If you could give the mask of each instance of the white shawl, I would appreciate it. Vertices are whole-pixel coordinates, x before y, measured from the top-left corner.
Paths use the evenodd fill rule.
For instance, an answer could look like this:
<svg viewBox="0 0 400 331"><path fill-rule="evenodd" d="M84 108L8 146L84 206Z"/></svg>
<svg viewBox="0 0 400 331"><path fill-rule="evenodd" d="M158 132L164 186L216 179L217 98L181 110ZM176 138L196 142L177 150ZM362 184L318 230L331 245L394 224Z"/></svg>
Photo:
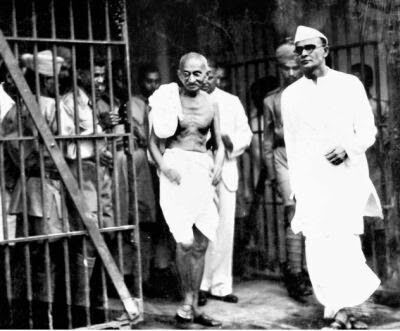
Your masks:
<svg viewBox="0 0 400 331"><path fill-rule="evenodd" d="M182 114L182 107L179 95L179 86L175 83L161 85L149 98L149 104L151 108L151 120L154 132L158 138L165 139L172 136L175 132L178 125L178 118L181 118Z"/></svg>

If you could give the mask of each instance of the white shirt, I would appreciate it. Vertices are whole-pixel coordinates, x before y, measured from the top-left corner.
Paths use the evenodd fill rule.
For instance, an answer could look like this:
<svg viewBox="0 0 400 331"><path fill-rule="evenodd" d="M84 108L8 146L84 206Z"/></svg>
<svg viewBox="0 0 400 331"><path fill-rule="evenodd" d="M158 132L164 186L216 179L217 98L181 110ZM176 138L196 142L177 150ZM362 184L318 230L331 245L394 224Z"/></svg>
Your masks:
<svg viewBox="0 0 400 331"><path fill-rule="evenodd" d="M8 112L15 104L14 100L5 92L4 88L4 84L3 82L0 86L0 123L2 122L5 116Z"/></svg>
<svg viewBox="0 0 400 331"><path fill-rule="evenodd" d="M369 177L365 151L375 140L376 131L373 115L362 83L354 76L328 69L327 75L319 78L316 83L309 79L303 77L288 87L282 94L282 113L284 125L284 134L287 151L290 179L296 199L296 213L292 222L292 227L295 232L302 231L305 235L314 234L351 233L360 235L363 231L363 215L382 217L381 207L374 187ZM343 147L349 156L344 163L337 166L333 165L325 158L325 153L337 146Z"/></svg>
<svg viewBox="0 0 400 331"><path fill-rule="evenodd" d="M222 179L227 189L231 191L236 191L238 187L238 172L236 158L241 155L250 144L253 135L248 123L248 120L243 107L238 97L224 91L216 87L215 90L210 94L213 99L218 105L220 121L221 134L230 136L233 146L233 150L224 161L224 165L222 171Z"/></svg>
<svg viewBox="0 0 400 331"><path fill-rule="evenodd" d="M77 101L77 113L79 117L79 134L76 129L74 119L75 119L74 100L73 92L68 93L62 97L60 104L60 120L61 124L60 133L65 136L78 134L81 135L90 135L94 133L94 120L97 127L97 133L102 133L102 128L94 117L93 111L89 104L89 98L80 88L77 93L78 94ZM93 140L87 139L89 140L80 140L80 150L82 158L89 158L95 156L94 144ZM76 159L77 155L77 144L74 142L67 144L66 157L70 159Z"/></svg>

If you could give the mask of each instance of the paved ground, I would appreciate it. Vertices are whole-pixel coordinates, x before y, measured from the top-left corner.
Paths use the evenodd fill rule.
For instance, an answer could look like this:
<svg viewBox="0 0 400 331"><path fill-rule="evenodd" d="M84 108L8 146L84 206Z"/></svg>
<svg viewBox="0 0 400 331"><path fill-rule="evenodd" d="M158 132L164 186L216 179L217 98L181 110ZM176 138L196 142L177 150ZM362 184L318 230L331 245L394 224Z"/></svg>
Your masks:
<svg viewBox="0 0 400 331"><path fill-rule="evenodd" d="M205 312L223 322L223 329L318 329L322 327L321 321L322 311L312 296L307 304L301 304L289 298L280 282L263 280L243 281L235 286L235 292L241 300L238 304L231 304L213 300L209 300L208 304L203 308ZM154 299L145 299L145 320L134 327L138 329L175 329L174 316L177 303L170 300ZM372 300L357 308L357 314L374 329L400 329L400 309L395 309L373 303ZM201 325L195 325L196 328L201 329Z"/></svg>

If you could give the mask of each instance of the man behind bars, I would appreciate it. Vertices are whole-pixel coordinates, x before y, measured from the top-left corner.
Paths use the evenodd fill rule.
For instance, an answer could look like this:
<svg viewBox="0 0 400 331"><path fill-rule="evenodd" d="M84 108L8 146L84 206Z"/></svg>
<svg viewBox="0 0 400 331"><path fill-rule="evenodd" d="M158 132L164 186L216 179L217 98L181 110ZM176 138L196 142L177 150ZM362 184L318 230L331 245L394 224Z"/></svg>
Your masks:
<svg viewBox="0 0 400 331"><path fill-rule="evenodd" d="M156 207L155 196L152 177L147 156L147 151L149 132L148 118L149 114L149 103L148 99L160 85L161 78L158 68L150 64L146 64L139 67L138 74L138 83L140 90L140 94L132 96L131 103L130 102L132 118L134 125L134 134L137 142L134 157L136 165L136 180L140 226L140 234L142 269L142 273L143 289L145 294L149 293L150 286L149 282L150 278L151 262L154 256L154 236L156 224Z"/></svg>
<svg viewBox="0 0 400 331"><path fill-rule="evenodd" d="M329 327L335 329L367 327L353 316L351 308L366 301L379 285L380 281L366 263L362 249L359 235L363 233L363 215L382 217L381 206L374 187L369 177L365 151L374 143L376 132L372 111L362 83L356 77L330 69L326 64L325 60L328 54L328 39L321 32L308 27L298 26L295 37L295 50L304 76L286 88L281 99L284 134L292 189L296 200L296 211L290 226L295 233L302 232L305 237L307 267L316 297L325 308L324 317L330 319Z"/></svg>
<svg viewBox="0 0 400 331"><path fill-rule="evenodd" d="M146 154L146 147L148 146L149 128L151 125L149 122L149 97L160 87L161 81L161 74L159 68L150 62L139 66L137 80L140 92L132 97L131 109L134 125L134 132L139 148L137 149L143 152L137 159L140 160L140 172L137 170L137 187L141 190L138 196L139 208L144 214L142 226L143 232L141 238L142 278L143 282L143 291L145 295L152 296L159 296L163 297L171 295L176 297L180 295L177 289L177 281L176 268L174 260L174 254L175 244L166 224L159 203L159 180L156 167L153 162L149 162L147 157L151 159L150 155Z"/></svg>
<svg viewBox="0 0 400 331"><path fill-rule="evenodd" d="M136 194L138 203L138 207L140 226L140 239L142 270L142 280L144 291L148 288L148 284L150 273L150 265L153 254L153 249L152 236L155 220L155 200L151 175L147 158L148 122L148 104L147 97L152 94L159 84L157 80L151 84L150 91L141 97L132 97L130 104L136 142L133 154L133 160L136 172ZM121 216L121 225L129 224L129 210L131 198L129 194L129 186L128 167L124 143L123 139L118 139L116 148L117 152L115 156L109 151L102 154L103 163L112 165L114 157L116 160L116 169L118 176L119 207ZM120 111L117 110L116 115L120 112L123 120L126 124L127 119L125 118L126 104L128 100L127 89L123 63L118 61L113 63L113 89L115 98L114 105L118 106ZM123 235L124 275L129 288L132 288L135 278L135 272L136 260L132 257L136 255L135 247L132 243L130 232ZM119 124L112 128L114 133L125 133L125 129L124 124ZM104 105L105 99L103 94L102 104ZM109 103L106 107L110 108ZM110 90L109 86L106 90ZM159 79L158 70L157 73Z"/></svg>
<svg viewBox="0 0 400 331"><path fill-rule="evenodd" d="M220 326L220 323L201 313L198 309L198 296L204 268L204 259L209 239L214 241L218 222L218 214L213 198L215 191L214 185L219 183L224 156L224 149L221 138L217 105L213 103L209 95L201 90L207 75L207 61L204 56L197 53L188 53L180 58L178 76L183 86L180 89L176 83L162 85L150 98L151 116L153 125L150 138L150 151L159 170L160 176L160 204L170 231L176 242L176 258L178 271L181 278L184 297L184 303L177 309L176 318L177 322L185 324L193 322L207 326ZM216 154L214 162L207 152L206 147L207 136L210 131L216 146ZM165 139L166 147L165 154L161 154L158 144L159 139Z"/></svg>
<svg viewBox="0 0 400 331"><path fill-rule="evenodd" d="M2 82L0 85L0 119L1 127L0 131L2 136L10 138L16 136L16 123L12 123L16 118L12 119L8 118L4 120L10 111L15 113L16 102L18 95L18 91L4 62L0 66L0 81ZM5 235L3 232L3 222L6 221L8 228L8 239L12 239L15 237L16 215L10 215L8 212L9 205L12 193L19 177L19 169L18 165L19 155L18 153L12 153L13 147L16 144L8 141L5 145L6 152L4 153L5 181L5 207L7 210L7 216L4 221L0 216L1 222L0 237L5 239ZM1 210L3 207L1 205L0 212L3 212Z"/></svg>
<svg viewBox="0 0 400 331"><path fill-rule="evenodd" d="M16 236L21 237L39 235L50 235L60 233L64 230L64 225L61 212L62 201L60 191L61 179L53 162L45 149L43 153L44 169L40 168L39 148L37 142L24 144L26 175L26 195L28 219L26 225L23 216L23 192L21 179L18 181L11 198L9 214L17 214ZM34 309L36 313L35 320L39 327L47 326L47 316L38 314L47 312L43 308L42 303L52 303L54 299L55 287L55 274L58 257L55 240L50 238L49 242L51 243L48 263L46 256L46 249L43 242L35 242L30 245L31 253L32 283L33 298L35 302ZM55 61L57 68L53 68L53 54L49 49L37 53L36 62L36 69L38 73L39 85L39 90L36 90L35 68L32 54L24 54L27 66L26 79L30 88L38 97L40 111L53 133L57 131L55 100L54 98L56 89L54 75L59 73L63 58L57 57ZM26 108L22 108L22 126L25 134L36 136L37 131ZM6 114L4 121L13 124L15 132L17 132L17 112L15 106ZM14 155L19 155L21 151L18 144L12 144ZM50 272L48 279L47 275L47 267ZM15 159L19 165L19 158L15 157ZM41 179L42 171L44 180ZM22 276L18 273L17 278ZM16 287L17 291L22 289Z"/></svg>
<svg viewBox="0 0 400 331"><path fill-rule="evenodd" d="M90 216L102 227L114 226L112 198L112 181L108 169L95 161L96 149L101 150L105 149L105 142L99 139L97 145L91 138L83 140L79 140L79 145L76 140L67 141L65 145L65 157L75 177L79 180L79 168L82 168L81 174L82 180L81 189L88 207ZM91 97L90 71L81 67L78 71L78 89L74 92L72 81L60 101L60 117L61 123L60 134L65 136L74 135L89 135L103 132L103 128L99 125L99 120L94 113ZM86 240L86 245L84 246L82 237L76 237L70 246L71 252L71 274L72 302L74 310L74 322L78 325L84 316L88 298L88 289L96 258L96 250L91 240ZM68 200L70 229L75 231L84 229L81 219L72 203ZM95 70L94 77L95 96L102 88L103 79L97 79ZM75 116L78 116L78 126L75 125ZM98 210L98 199L100 199L101 210ZM80 154L81 162L78 161L78 153ZM73 98L76 94L76 106ZM100 192L96 191L99 184ZM89 284L86 279L86 273L88 277ZM68 75L72 80L73 75ZM97 171L100 183L97 179Z"/></svg>
<svg viewBox="0 0 400 331"><path fill-rule="evenodd" d="M304 301L304 296L311 294L310 288L308 286L306 277L303 271L303 238L301 234L294 234L290 227L290 223L293 217L295 210L295 202L291 197L291 189L289 178L286 152L283 134L283 128L281 110L281 98L283 90L302 76L302 74L294 52L295 47L293 42L288 41L278 47L275 54L279 69L281 86L267 94L263 102L264 114L264 161L270 181L277 184L279 193L282 199L284 207L284 219L286 231L285 241L286 245L286 260L283 267L284 273L284 282L290 296L299 301Z"/></svg>

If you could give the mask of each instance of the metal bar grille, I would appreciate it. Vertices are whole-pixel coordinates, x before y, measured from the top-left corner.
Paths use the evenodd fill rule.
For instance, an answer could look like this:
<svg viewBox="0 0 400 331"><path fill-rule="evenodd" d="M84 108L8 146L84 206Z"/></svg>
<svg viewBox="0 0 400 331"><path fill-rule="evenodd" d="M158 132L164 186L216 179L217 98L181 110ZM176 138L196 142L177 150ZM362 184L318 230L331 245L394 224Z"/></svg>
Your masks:
<svg viewBox="0 0 400 331"><path fill-rule="evenodd" d="M115 316L112 297L121 299L129 320L136 321L142 318L143 307L142 303L138 216L133 152L135 148L129 102L131 94L130 66L126 8L125 1L118 0L86 1L71 0L62 3L53 0L31 1L28 6L19 0L10 0L10 12L1 15L10 15L12 24L9 35L0 34L0 54L17 89L14 123L16 133L0 136L0 194L3 237L0 241L5 292L0 300L8 306L7 327L32 328L70 328L110 322ZM113 60L124 62L128 100L128 115L124 122L124 133L103 127L102 116L117 112L120 105L114 96ZM10 151L16 152L15 162L19 165L17 183L20 202L11 197L16 206L17 223L15 236L10 236L7 182L8 158ZM120 149L120 141L124 144L128 172L129 218L127 224L121 221L119 180L121 176L116 156ZM133 298L124 282L124 260L135 259ZM99 98L97 88L96 57L104 58L105 76L105 90ZM123 236L134 238L130 243L135 246L136 256L125 256L123 250ZM109 169L101 163L101 155L107 149L113 157L113 165ZM43 74L43 51L51 58L51 74ZM26 57L22 62L22 73L16 60L22 52L32 54L32 68ZM73 131L65 132L65 114L70 114ZM54 106L54 113L46 113L45 101ZM59 70L59 57L63 57L66 69ZM81 301L77 300L80 289L76 281L83 283ZM59 219L59 228L53 229L52 217ZM37 190L37 206L33 202L32 190ZM113 19L118 11L121 19L117 22ZM15 316L21 314L22 309L24 317L16 321ZM48 87L55 86L51 96ZM32 81L27 78L31 69ZM18 253L22 258L16 264ZM70 84L66 90L66 78ZM91 124L85 127L85 119ZM42 210L39 215L34 208ZM7 43L11 44L13 53Z"/></svg>

